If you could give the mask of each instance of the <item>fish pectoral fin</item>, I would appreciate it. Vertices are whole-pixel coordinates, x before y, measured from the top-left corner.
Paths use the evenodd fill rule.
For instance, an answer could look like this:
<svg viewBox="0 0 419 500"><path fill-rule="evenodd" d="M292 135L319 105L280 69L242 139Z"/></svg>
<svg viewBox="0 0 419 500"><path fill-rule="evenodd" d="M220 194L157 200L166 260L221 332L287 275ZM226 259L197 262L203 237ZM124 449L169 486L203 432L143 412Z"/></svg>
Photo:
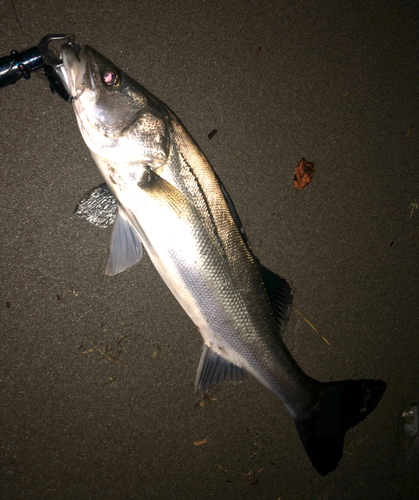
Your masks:
<svg viewBox="0 0 419 500"><path fill-rule="evenodd" d="M242 368L232 363L213 351L211 348L204 344L202 353L196 377L195 386L195 391L198 392L205 393L212 386L225 381L233 381L242 380L248 377L247 372Z"/></svg>
<svg viewBox="0 0 419 500"><path fill-rule="evenodd" d="M175 215L179 218L186 218L191 215L196 215L197 210L193 203L180 191L174 186L155 172L150 169L145 177L145 181L139 183L139 187L161 208Z"/></svg>
<svg viewBox="0 0 419 500"><path fill-rule="evenodd" d="M124 210L118 207L118 209L113 230L111 247L108 265L106 271L106 275L114 275L123 271L137 263L142 258L142 246L137 232L131 224Z"/></svg>
<svg viewBox="0 0 419 500"><path fill-rule="evenodd" d="M282 334L288 321L293 298L291 286L289 284L285 279L280 277L265 267L260 265L261 274L270 300L280 333Z"/></svg>
<svg viewBox="0 0 419 500"><path fill-rule="evenodd" d="M94 189L85 196L75 208L74 213L84 219L96 226L105 228L111 226L115 220L117 209L117 202L111 191L105 183L104 183Z"/></svg>

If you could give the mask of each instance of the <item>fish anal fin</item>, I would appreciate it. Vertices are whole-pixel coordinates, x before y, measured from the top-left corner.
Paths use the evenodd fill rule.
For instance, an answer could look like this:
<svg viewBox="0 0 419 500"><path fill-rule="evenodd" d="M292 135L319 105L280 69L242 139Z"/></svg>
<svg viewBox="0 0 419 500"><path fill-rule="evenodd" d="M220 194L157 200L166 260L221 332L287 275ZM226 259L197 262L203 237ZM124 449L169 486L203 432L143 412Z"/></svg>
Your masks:
<svg viewBox="0 0 419 500"><path fill-rule="evenodd" d="M224 381L236 381L245 379L248 375L244 369L230 362L204 344L199 366L197 372L195 384L195 391L198 392L203 393L207 392L209 388Z"/></svg>
<svg viewBox="0 0 419 500"><path fill-rule="evenodd" d="M110 275L114 275L123 271L132 266L140 260L142 256L142 246L137 232L132 225L131 225L125 212L119 206L113 229L111 248L106 274Z"/></svg>

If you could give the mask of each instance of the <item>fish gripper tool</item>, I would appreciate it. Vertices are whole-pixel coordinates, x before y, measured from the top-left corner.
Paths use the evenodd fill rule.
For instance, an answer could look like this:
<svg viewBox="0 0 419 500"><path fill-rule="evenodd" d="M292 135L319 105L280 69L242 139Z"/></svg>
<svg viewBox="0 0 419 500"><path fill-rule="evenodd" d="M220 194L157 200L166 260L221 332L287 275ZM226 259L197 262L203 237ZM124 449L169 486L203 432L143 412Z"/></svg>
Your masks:
<svg viewBox="0 0 419 500"><path fill-rule="evenodd" d="M66 101L70 101L71 97L59 78L58 74L63 63L55 54L52 50L49 45L53 41L61 41L72 46L77 54L80 50L80 46L76 44L74 35L67 35L60 34L56 35L45 35L37 46L25 50L21 52L14 50L8 55L0 58L0 88L13 84L22 78L29 80L32 72L39 70L47 77L49 82L51 91L56 93Z"/></svg>

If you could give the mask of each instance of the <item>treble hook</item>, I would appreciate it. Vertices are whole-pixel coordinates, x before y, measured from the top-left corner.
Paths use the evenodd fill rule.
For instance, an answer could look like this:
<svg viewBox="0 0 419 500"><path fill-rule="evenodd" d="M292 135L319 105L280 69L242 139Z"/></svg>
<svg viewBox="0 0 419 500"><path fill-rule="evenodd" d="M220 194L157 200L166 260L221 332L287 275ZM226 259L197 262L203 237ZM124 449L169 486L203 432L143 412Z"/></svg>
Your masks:
<svg viewBox="0 0 419 500"><path fill-rule="evenodd" d="M75 96L71 96L68 98L68 102L73 103L80 98L80 97L84 92L86 89L86 88L85 84L82 84L75 90L79 90L79 87L82 85L83 87L83 89Z"/></svg>

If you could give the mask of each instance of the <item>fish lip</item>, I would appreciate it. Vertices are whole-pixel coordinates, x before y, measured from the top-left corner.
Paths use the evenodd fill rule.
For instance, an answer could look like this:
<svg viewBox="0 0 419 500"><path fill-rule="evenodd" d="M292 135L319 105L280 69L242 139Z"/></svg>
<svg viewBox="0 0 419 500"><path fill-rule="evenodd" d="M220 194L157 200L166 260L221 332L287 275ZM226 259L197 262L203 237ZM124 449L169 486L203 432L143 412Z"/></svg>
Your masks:
<svg viewBox="0 0 419 500"><path fill-rule="evenodd" d="M86 110L94 103L96 90L96 86L94 82L91 62L89 65L89 46L84 46L77 55L72 45L65 44L61 46L60 56L62 63L62 71L60 71L60 78L67 87L68 92L71 96L69 100L72 104L75 112L80 131L85 141L91 150L94 145L94 141L91 137L94 125L90 123L90 118L89 114Z"/></svg>
<svg viewBox="0 0 419 500"><path fill-rule="evenodd" d="M73 98L77 98L80 93L87 88L94 91L95 87L90 66L87 62L85 46L77 55L72 45L66 44L61 46L60 57L63 62L64 71L62 73L64 79L64 83L70 91ZM86 66L88 69L89 78L84 78Z"/></svg>

